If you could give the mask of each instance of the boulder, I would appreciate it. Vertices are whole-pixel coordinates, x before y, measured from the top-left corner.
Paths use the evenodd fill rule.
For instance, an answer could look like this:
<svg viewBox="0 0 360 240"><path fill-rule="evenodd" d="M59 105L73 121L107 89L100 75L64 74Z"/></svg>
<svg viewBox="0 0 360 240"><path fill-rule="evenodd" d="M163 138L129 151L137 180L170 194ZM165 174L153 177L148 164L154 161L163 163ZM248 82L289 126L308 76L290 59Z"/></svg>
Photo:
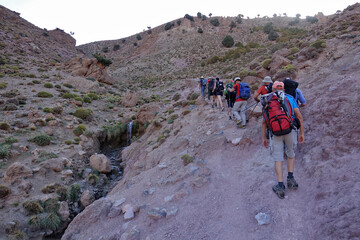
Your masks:
<svg viewBox="0 0 360 240"><path fill-rule="evenodd" d="M31 177L33 176L33 173L31 169L22 163L16 162L14 163L8 167L5 173L4 178L5 182L10 182L12 183L18 180L20 180L24 178Z"/></svg>
<svg viewBox="0 0 360 240"><path fill-rule="evenodd" d="M86 92L93 91L99 91L100 88L98 83L96 81L92 81L88 80L83 77L77 76L71 76L64 79L64 83L66 83L70 84L75 88L80 91Z"/></svg>
<svg viewBox="0 0 360 240"><path fill-rule="evenodd" d="M70 213L68 203L65 201L64 201L60 203L60 206L58 212L60 217L63 222L67 222L65 221L69 220Z"/></svg>
<svg viewBox="0 0 360 240"><path fill-rule="evenodd" d="M90 166L94 169L100 172L101 173L107 173L111 172L111 168L110 161L104 154L95 154L90 157Z"/></svg>
<svg viewBox="0 0 360 240"><path fill-rule="evenodd" d="M95 200L94 195L93 193L88 190L85 190L82 194L80 200L81 203L83 207L87 207L89 205Z"/></svg>
<svg viewBox="0 0 360 240"><path fill-rule="evenodd" d="M51 159L44 161L46 162L41 163L40 166L46 168L46 169L50 169L56 172L61 172L64 168L64 163L62 159L54 158L55 159Z"/></svg>
<svg viewBox="0 0 360 240"><path fill-rule="evenodd" d="M274 55L278 55L283 57L287 57L287 56L291 55L291 50L287 49L288 48L285 48L281 49L275 52Z"/></svg>
<svg viewBox="0 0 360 240"><path fill-rule="evenodd" d="M269 66L270 69L273 69L277 70L283 66L285 66L291 63L291 61L287 59L280 55L275 55L272 57L272 61Z"/></svg>
<svg viewBox="0 0 360 240"><path fill-rule="evenodd" d="M122 101L122 105L125 107L132 107L136 106L136 105L138 101L138 97L137 93L126 92L124 97Z"/></svg>

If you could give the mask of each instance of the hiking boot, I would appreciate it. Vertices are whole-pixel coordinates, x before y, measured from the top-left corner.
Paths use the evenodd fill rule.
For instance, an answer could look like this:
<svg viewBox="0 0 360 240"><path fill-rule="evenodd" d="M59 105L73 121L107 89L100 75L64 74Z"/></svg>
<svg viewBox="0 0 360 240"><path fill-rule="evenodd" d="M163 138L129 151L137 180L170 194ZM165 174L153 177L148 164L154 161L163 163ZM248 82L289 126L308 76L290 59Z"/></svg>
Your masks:
<svg viewBox="0 0 360 240"><path fill-rule="evenodd" d="M285 188L283 188L280 186L278 185L280 184L277 184L273 186L272 189L277 196L281 199L284 199L285 195Z"/></svg>
<svg viewBox="0 0 360 240"><path fill-rule="evenodd" d="M238 128L245 128L245 125L237 125Z"/></svg>
<svg viewBox="0 0 360 240"><path fill-rule="evenodd" d="M287 178L287 185L288 189L291 189L296 190L298 188L298 184L294 178Z"/></svg>

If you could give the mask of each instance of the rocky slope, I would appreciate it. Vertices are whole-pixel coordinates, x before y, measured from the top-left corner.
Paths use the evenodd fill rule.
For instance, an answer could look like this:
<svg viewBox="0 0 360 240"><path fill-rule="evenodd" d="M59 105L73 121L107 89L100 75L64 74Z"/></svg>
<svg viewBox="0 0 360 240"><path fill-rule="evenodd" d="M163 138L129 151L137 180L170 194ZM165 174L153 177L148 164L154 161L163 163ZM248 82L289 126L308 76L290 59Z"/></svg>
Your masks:
<svg viewBox="0 0 360 240"><path fill-rule="evenodd" d="M243 20L230 34L244 45L228 49L221 47L221 41L229 32L229 24L236 18L220 18L220 26L216 27L197 18L194 22L181 18L168 32L161 26L140 34L142 39L138 41L136 34L124 40L93 43L78 47L85 55L79 54L71 37L55 29L56 34L48 36L15 13L3 8L0 32L2 39L0 51L4 57L0 67L1 100L0 138L0 208L0 238L39 239L44 236L59 236L65 239L359 239L358 219L359 211L356 198L359 194L359 182L356 177L358 170L359 142L356 138L360 131L357 121L359 114L356 104L359 100L358 90L360 41L359 37L360 7L356 4L335 15L321 18L315 25L301 20L292 31L284 28L295 19L281 18ZM197 78L200 74L227 77L241 76L256 90L265 74L277 79L287 76L295 77L309 104L301 109L305 120L305 143L298 147L295 176L301 187L296 191L287 193L286 199L280 200L272 193L271 187L275 182L275 173L268 157L268 149L262 148L260 130L261 118L259 105L251 115L246 129L237 129L225 113L215 109L199 97ZM113 186L118 168L111 167L109 159L99 154L101 146L125 144L126 125L133 121L133 142L122 152L124 175L120 182L108 193ZM281 37L276 41L270 41L262 30L270 20ZM101 51L102 56L114 62L106 69L99 59L91 58L92 54ZM34 44L41 47L37 53L31 49ZM214 56L221 57L217 62L210 61ZM255 217L261 215L263 221L258 222ZM21 52L22 46L27 52L24 56ZM260 44L253 48L251 42Z"/></svg>

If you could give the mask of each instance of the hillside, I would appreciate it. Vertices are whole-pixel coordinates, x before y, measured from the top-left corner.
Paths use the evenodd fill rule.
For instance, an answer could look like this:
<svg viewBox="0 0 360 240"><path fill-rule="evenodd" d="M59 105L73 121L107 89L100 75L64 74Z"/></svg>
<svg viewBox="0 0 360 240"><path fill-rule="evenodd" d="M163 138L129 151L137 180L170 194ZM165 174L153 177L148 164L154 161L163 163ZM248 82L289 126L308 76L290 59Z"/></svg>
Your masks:
<svg viewBox="0 0 360 240"><path fill-rule="evenodd" d="M237 18L177 19L169 30L165 30L166 24L123 39L90 43L75 48L75 40L59 29L50 31L40 29L23 19L16 13L1 6L0 49L1 54L0 73L1 114L0 123L0 238L37 239L49 237L59 239L293 239L360 239L357 197L360 191L357 178L360 143L357 139L360 129L357 120L360 116L355 104L359 101L360 21L360 5L356 4L332 16L317 16L319 21L314 23L304 20L288 25L296 19L285 17L245 19L230 30L229 24ZM216 76L225 79L241 76L256 91L264 76L269 75L275 80L290 76L296 79L309 104L301 109L305 122L305 142L297 147L295 174L300 186L297 191L287 192L284 200L278 199L271 189L276 180L274 170L266 149L261 144L261 111L258 106L251 115L246 129L237 129L233 121L228 120L227 112L214 109L198 95L198 79L199 75ZM221 43L226 35L233 36L236 46L225 48ZM264 30L270 26L280 36L271 42ZM264 225L259 225L255 218L258 213L265 213L269 221ZM127 126L132 126L132 139L127 136ZM219 27L210 23L211 19L219 19ZM109 67L104 64L104 58L113 60ZM98 52L103 59L92 57Z"/></svg>

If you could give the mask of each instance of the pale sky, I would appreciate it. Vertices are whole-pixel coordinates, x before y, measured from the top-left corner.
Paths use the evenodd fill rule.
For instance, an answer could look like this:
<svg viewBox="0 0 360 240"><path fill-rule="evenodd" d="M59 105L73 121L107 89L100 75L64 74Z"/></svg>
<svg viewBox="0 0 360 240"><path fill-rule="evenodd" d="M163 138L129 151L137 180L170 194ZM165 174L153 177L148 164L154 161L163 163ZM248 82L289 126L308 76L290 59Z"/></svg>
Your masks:
<svg viewBox="0 0 360 240"><path fill-rule="evenodd" d="M120 39L141 32L149 26L153 28L182 17L186 14L196 17L197 13L200 12L204 15L208 16L210 12L214 16L236 16L241 13L246 17L254 18L258 15L272 17L275 12L277 15L285 13L289 16L294 17L299 13L303 19L306 16L313 16L319 12L323 12L326 15L334 14L338 10L343 10L348 6L356 3L356 0L279 0L229 0L223 1L219 0L215 1L211 0L179 0L175 1L167 0L104 0L100 1L88 0L0 0L0 4L12 10L20 13L20 16L40 28L45 28L49 30L57 28L63 29L66 33L74 32L74 37L78 45L96 41Z"/></svg>

